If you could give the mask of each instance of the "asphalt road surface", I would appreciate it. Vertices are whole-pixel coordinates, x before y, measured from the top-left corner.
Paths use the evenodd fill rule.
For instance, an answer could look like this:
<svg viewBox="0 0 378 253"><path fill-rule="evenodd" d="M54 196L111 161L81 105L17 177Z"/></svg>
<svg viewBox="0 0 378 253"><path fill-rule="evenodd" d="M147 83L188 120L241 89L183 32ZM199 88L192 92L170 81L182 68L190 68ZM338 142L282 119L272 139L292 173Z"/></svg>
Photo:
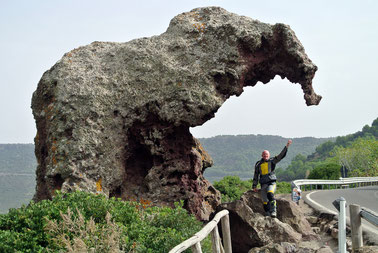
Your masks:
<svg viewBox="0 0 378 253"><path fill-rule="evenodd" d="M349 217L349 208L348 204L356 204L369 209L378 214L378 186L368 186L366 187L353 188L347 189L325 190L321 190L308 193L306 196L308 198L317 204L327 209L337 213L337 209L333 206L332 202L340 197L345 197L347 206L346 209L347 213L347 217ZM363 219L362 221L364 226L367 226L367 230L370 230L374 232L378 235L378 228Z"/></svg>

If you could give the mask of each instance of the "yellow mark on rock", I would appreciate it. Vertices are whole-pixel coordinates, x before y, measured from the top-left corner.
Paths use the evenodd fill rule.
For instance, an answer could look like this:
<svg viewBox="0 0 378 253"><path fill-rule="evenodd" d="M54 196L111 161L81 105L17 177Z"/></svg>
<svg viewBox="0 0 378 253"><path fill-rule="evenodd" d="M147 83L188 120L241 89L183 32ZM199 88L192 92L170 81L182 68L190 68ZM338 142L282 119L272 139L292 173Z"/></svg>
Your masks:
<svg viewBox="0 0 378 253"><path fill-rule="evenodd" d="M103 191L102 190L102 178L98 178L100 179L96 182L96 190L99 192Z"/></svg>

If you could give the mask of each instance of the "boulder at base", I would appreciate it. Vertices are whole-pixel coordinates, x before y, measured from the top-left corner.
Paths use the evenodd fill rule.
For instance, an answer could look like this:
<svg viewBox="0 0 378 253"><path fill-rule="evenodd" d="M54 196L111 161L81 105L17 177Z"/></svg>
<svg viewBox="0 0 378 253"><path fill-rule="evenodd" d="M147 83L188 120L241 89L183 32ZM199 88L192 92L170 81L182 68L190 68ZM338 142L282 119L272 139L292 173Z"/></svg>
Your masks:
<svg viewBox="0 0 378 253"><path fill-rule="evenodd" d="M184 200L184 206L200 220L207 220L220 202L220 194L203 176L204 169L212 164L211 159L189 132L189 128L201 125L213 117L222 104L231 96L242 94L244 86L255 86L259 81L266 83L278 75L300 85L307 105L317 105L321 98L312 89L312 81L317 68L307 56L302 45L288 25L282 24L269 25L247 17L234 14L218 7L207 7L180 14L172 19L166 32L158 36L136 39L125 43L97 42L77 48L67 53L49 70L44 73L32 98L32 108L37 127L37 135L35 139L35 151L38 163L35 200L50 199L57 189L67 192L79 189L121 198L148 201L157 205L171 205L178 200Z"/></svg>
<svg viewBox="0 0 378 253"><path fill-rule="evenodd" d="M278 218L265 217L262 205L262 201L259 194L252 191L248 191L242 195L241 199L230 203L223 203L218 207L218 211L226 209L230 211L230 223L233 252L247 252L253 248L267 247L275 250L300 247L299 243L305 241L316 241L321 238L313 232L310 225L299 208L294 202L283 199L277 199Z"/></svg>

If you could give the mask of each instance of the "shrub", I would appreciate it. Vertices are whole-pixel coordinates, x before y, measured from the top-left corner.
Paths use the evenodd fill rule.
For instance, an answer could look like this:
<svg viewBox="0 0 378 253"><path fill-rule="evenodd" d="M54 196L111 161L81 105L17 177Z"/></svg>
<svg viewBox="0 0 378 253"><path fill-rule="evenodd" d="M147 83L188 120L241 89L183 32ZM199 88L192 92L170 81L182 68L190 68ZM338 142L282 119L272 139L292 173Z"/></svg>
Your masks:
<svg viewBox="0 0 378 253"><path fill-rule="evenodd" d="M79 191L71 193L65 193L57 192L55 197L51 200L44 200L37 203L32 202L27 206L23 206L18 209L10 209L9 213L0 215L0 252L104 252L167 252L176 245L187 239L202 228L203 224L195 219L194 215L189 215L183 207L183 203L176 203L175 208L150 206L147 201L131 202L122 201L114 198L108 199L104 196ZM204 252L210 252L210 243L208 239L204 244Z"/></svg>
<svg viewBox="0 0 378 253"><path fill-rule="evenodd" d="M340 165L339 165L335 163L330 163L324 162L315 167L310 173L309 177L307 178L312 179L318 179L331 180L335 180L339 179L341 175L340 170Z"/></svg>
<svg viewBox="0 0 378 253"><path fill-rule="evenodd" d="M291 183L287 182L277 182L276 193L277 194L290 194L291 192Z"/></svg>
<svg viewBox="0 0 378 253"><path fill-rule="evenodd" d="M216 189L220 191L222 198L222 202L232 202L232 201L240 199L241 195L246 191L251 189L252 185L252 181L245 181L241 180L238 176L226 176L219 181L215 181L213 185Z"/></svg>
<svg viewBox="0 0 378 253"><path fill-rule="evenodd" d="M222 198L222 202L231 202L240 199L243 193L247 191L252 189L252 180L243 181L237 176L226 176L221 180L217 182L216 180L214 183L214 187L221 192ZM277 188L276 193L291 193L291 184L287 182L277 182Z"/></svg>

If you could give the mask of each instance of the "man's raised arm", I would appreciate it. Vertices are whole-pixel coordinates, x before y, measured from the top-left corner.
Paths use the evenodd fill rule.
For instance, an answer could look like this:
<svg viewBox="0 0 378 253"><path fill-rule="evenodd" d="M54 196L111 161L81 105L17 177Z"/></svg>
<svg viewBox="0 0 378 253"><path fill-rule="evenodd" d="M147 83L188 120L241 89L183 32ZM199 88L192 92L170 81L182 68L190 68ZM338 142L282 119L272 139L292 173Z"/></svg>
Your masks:
<svg viewBox="0 0 378 253"><path fill-rule="evenodd" d="M289 146L292 144L292 140L290 139L289 139L286 145L279 155L275 156L273 160L273 163L277 164L275 163L277 163L285 157Z"/></svg>

